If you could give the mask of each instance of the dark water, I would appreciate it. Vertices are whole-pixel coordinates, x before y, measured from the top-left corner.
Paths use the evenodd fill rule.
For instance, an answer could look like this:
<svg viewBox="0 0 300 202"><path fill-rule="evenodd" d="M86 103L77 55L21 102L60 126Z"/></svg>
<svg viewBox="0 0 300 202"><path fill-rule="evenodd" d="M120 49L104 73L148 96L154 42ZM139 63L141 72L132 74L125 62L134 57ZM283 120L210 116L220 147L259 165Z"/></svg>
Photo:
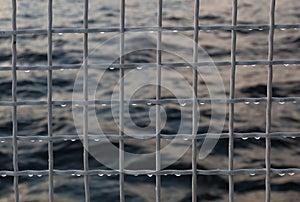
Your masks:
<svg viewBox="0 0 300 202"><path fill-rule="evenodd" d="M267 66L249 66L236 68L236 98L255 98L266 97ZM17 66L34 66L47 64L47 35L18 35L17 40ZM268 30L247 30L237 32L237 60L266 60L268 53ZM149 32L126 33L125 50L136 50L125 56L125 63L156 63L156 34ZM83 34L53 34L53 64L81 64L83 60ZM119 53L118 36L114 33L90 33L89 38L89 63L94 64L118 62ZM18 136L47 136L47 106L18 106ZM36 70L28 72L21 69L18 73L17 92L18 100L47 100L47 72ZM19 170L48 170L48 146L46 141L19 141L18 144ZM265 144L263 139L250 138L247 140L235 139L235 168L264 168L264 160ZM236 104L235 117L235 132L265 132L265 112L266 104L264 103L246 105L242 103ZM68 140L54 141L54 169L62 170L73 169L83 170L83 149L81 141ZM47 2L40 0L34 2L27 0L19 0L17 21L19 29L47 29ZM274 66L273 97L300 97L299 65ZM280 138L272 140L272 149L271 160L272 168L299 168L299 138ZM225 31L200 32L199 39L201 47L206 51L213 61L230 61L231 32ZM272 132L299 132L300 108L298 103L274 103L272 111ZM126 27L156 26L156 1L147 1L127 0L126 5ZM82 100L82 89L74 89L74 85L83 83L80 79L76 80L79 70L70 70L62 69L53 71L53 100L71 100L73 96ZM89 27L119 27L119 1L90 1ZM193 1L165 0L163 6L163 26L193 26ZM231 25L231 1L201 0L200 25ZM237 201L264 201L264 175L237 175L235 179L235 197ZM84 201L83 176L61 175L54 175L55 201ZM198 176L198 201L227 201L228 193L228 180L226 176ZM54 27L82 27L83 1L54 1ZM125 175L125 192L127 201L155 201L155 177ZM299 29L275 30L274 59L299 59L300 38ZM93 99L108 100L117 96L114 92L119 80L119 72L115 69L102 69L95 67L89 71L89 80L91 84L99 79ZM191 201L191 175L178 176L162 176L162 201ZM90 179L91 201L119 201L119 176L104 176L92 175ZM239 0L238 24L268 24L269 1L255 0L251 1ZM299 174L281 177L274 174L272 178L272 201L297 201L300 197L300 181ZM48 176L25 176L19 178L20 201L46 201L48 194ZM178 40L175 35L182 35L191 39L194 31L180 31L176 33L163 33L163 43L167 50L182 50L183 54L178 56L163 51L162 62L174 62L191 61L192 45L184 40ZM78 130L82 130L82 122L75 125L71 104L58 104L53 106L53 135L76 135ZM191 127L191 104L187 103L184 107L175 103L164 105L166 122L162 129L163 134L177 134L181 117L184 121L184 129L187 134ZM95 126L99 122L103 134L118 134L118 122L113 119L113 110L117 106L100 104L95 107L97 119L89 122L89 133L99 132ZM228 141L222 138L207 158L198 161L198 169L228 169ZM300 3L296 0L283 0L277 2L276 15L276 23L281 24L300 23ZM139 129L146 133L155 132L155 127L149 114L153 108L144 104L130 105L128 114ZM155 68L138 69L140 77L128 77L125 81L125 91L129 92L144 80L155 82ZM125 151L137 153L145 153L155 150L155 139L146 140L125 140ZM0 136L12 136L11 107L0 106ZM0 101L11 101L11 91L12 77L10 71L0 71ZM13 170L12 161L12 142L0 143L0 170ZM0 177L0 202L14 201L13 179L9 177ZM166 86L174 86L182 99L191 94L183 87L187 84L180 81L172 71L162 74ZM11 38L0 36L0 66L7 66L11 64ZM2 0L0 10L1 30L11 30L11 1ZM208 132L211 115L211 104L201 105L198 133ZM155 85L150 85L139 89L132 94L132 99L155 99ZM187 150L179 161L165 169L191 169L191 151ZM225 96L229 95L230 66L218 67L219 73L224 82ZM188 84L192 85L192 68L178 67L175 71L184 77ZM209 98L209 93L203 80L199 79L198 97ZM109 169L90 155L89 162L90 169ZM162 88L162 98L173 98L177 92ZM92 147L103 147L101 142L89 141ZM134 166L139 164L139 158L125 165ZM228 123L227 118L222 132L228 132ZM216 78L212 75L209 79L212 87ZM129 133L138 132L128 126ZM162 140L162 145L170 144L167 140ZM221 92L216 89L216 96L222 96ZM118 159L112 159L117 165ZM199 148L203 141L198 141ZM130 69L124 72L129 75ZM83 111L78 107L78 113Z"/></svg>

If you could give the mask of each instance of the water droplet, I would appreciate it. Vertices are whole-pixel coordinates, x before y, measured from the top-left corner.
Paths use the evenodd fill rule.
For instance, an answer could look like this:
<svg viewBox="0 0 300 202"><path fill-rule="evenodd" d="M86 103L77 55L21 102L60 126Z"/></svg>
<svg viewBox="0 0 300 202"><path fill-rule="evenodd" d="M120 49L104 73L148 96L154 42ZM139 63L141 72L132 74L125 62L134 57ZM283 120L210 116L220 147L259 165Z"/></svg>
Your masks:
<svg viewBox="0 0 300 202"><path fill-rule="evenodd" d="M164 176L167 176L167 174L164 174Z"/></svg>
<svg viewBox="0 0 300 202"><path fill-rule="evenodd" d="M261 102L257 101L253 103L256 105L261 104L259 103Z"/></svg>
<svg viewBox="0 0 300 202"><path fill-rule="evenodd" d="M258 140L262 137L253 137L257 140Z"/></svg>
<svg viewBox="0 0 300 202"><path fill-rule="evenodd" d="M247 137L242 137L243 140L247 140L249 138Z"/></svg>
<svg viewBox="0 0 300 202"><path fill-rule="evenodd" d="M205 103L204 102L200 102L200 105L204 105Z"/></svg>
<svg viewBox="0 0 300 202"><path fill-rule="evenodd" d="M68 141L68 139L64 139L64 141Z"/></svg>
<svg viewBox="0 0 300 202"><path fill-rule="evenodd" d="M38 174L37 177L42 177L42 174Z"/></svg>
<svg viewBox="0 0 300 202"><path fill-rule="evenodd" d="M297 137L293 136L290 138L294 139Z"/></svg>
<svg viewBox="0 0 300 202"><path fill-rule="evenodd" d="M179 174L175 174L175 176L177 176L178 177L182 175Z"/></svg>
<svg viewBox="0 0 300 202"><path fill-rule="evenodd" d="M33 177L33 174L28 174L28 177Z"/></svg>
<svg viewBox="0 0 300 202"><path fill-rule="evenodd" d="M257 174L254 173L250 173L250 176L255 176Z"/></svg>
<svg viewBox="0 0 300 202"><path fill-rule="evenodd" d="M148 177L152 177L153 175L152 174L148 174Z"/></svg>
<svg viewBox="0 0 300 202"><path fill-rule="evenodd" d="M99 139L94 139L94 141L99 142L101 140Z"/></svg>
<svg viewBox="0 0 300 202"><path fill-rule="evenodd" d="M60 71L64 71L63 67L62 69L61 67Z"/></svg>
<svg viewBox="0 0 300 202"><path fill-rule="evenodd" d="M100 32L100 34L105 34L105 32Z"/></svg>
<svg viewBox="0 0 300 202"><path fill-rule="evenodd" d="M58 33L59 36L63 36L63 33Z"/></svg>
<svg viewBox="0 0 300 202"><path fill-rule="evenodd" d="M132 106L137 106L137 104L135 103L133 103Z"/></svg>
<svg viewBox="0 0 300 202"><path fill-rule="evenodd" d="M0 176L5 177L8 175L4 174Z"/></svg>
<svg viewBox="0 0 300 202"><path fill-rule="evenodd" d="M173 30L174 33L178 32L178 30Z"/></svg>
<svg viewBox="0 0 300 202"><path fill-rule="evenodd" d="M278 173L278 175L282 177L283 175L284 177L285 173Z"/></svg>
<svg viewBox="0 0 300 202"><path fill-rule="evenodd" d="M146 104L149 106L153 105L149 102Z"/></svg>
<svg viewBox="0 0 300 202"><path fill-rule="evenodd" d="M248 105L251 103L247 101L246 100L245 104Z"/></svg>
<svg viewBox="0 0 300 202"><path fill-rule="evenodd" d="M278 103L282 105L286 103L284 101L281 101Z"/></svg>
<svg viewBox="0 0 300 202"><path fill-rule="evenodd" d="M100 104L103 106L107 106L107 104L103 103L104 104Z"/></svg>
<svg viewBox="0 0 300 202"><path fill-rule="evenodd" d="M1 140L1 143L5 143L5 140Z"/></svg>
<svg viewBox="0 0 300 202"><path fill-rule="evenodd" d="M75 139L71 139L72 142L75 142L77 140Z"/></svg>
<svg viewBox="0 0 300 202"><path fill-rule="evenodd" d="M284 64L285 67L286 65L286 67L290 65L288 64Z"/></svg>
<svg viewBox="0 0 300 202"><path fill-rule="evenodd" d="M254 30L250 28L251 29L247 29L250 31Z"/></svg>
<svg viewBox="0 0 300 202"><path fill-rule="evenodd" d="M188 141L188 138L184 138L185 141Z"/></svg>
<svg viewBox="0 0 300 202"><path fill-rule="evenodd" d="M107 174L107 176L111 176L111 174Z"/></svg>
<svg viewBox="0 0 300 202"><path fill-rule="evenodd" d="M180 103L180 106L184 107L185 105L186 107L186 103Z"/></svg>
<svg viewBox="0 0 300 202"><path fill-rule="evenodd" d="M254 67L257 65L253 64L250 66Z"/></svg>
<svg viewBox="0 0 300 202"><path fill-rule="evenodd" d="M75 104L75 107L79 107L80 105L79 104Z"/></svg>
<svg viewBox="0 0 300 202"><path fill-rule="evenodd" d="M249 65L243 65L243 67L247 67Z"/></svg>
<svg viewBox="0 0 300 202"><path fill-rule="evenodd" d="M71 176L75 176L74 172L72 175L71 173Z"/></svg>
<svg viewBox="0 0 300 202"><path fill-rule="evenodd" d="M116 69L113 67L108 68L111 70L112 70Z"/></svg>
<svg viewBox="0 0 300 202"><path fill-rule="evenodd" d="M293 172L290 173L287 174L291 176L295 175L295 173Z"/></svg>
<svg viewBox="0 0 300 202"><path fill-rule="evenodd" d="M101 173L99 173L99 174L97 175L101 177L105 175Z"/></svg>
<svg viewBox="0 0 300 202"><path fill-rule="evenodd" d="M66 107L68 105L65 104L61 104L61 107Z"/></svg>
<svg viewBox="0 0 300 202"><path fill-rule="evenodd" d="M32 143L36 142L34 141L36 140L31 140Z"/></svg>
<svg viewBox="0 0 300 202"><path fill-rule="evenodd" d="M136 68L136 69L141 70L144 68L140 66L139 66L137 67Z"/></svg>
<svg viewBox="0 0 300 202"><path fill-rule="evenodd" d="M261 31L265 30L262 28L257 29L260 31Z"/></svg>
<svg viewBox="0 0 300 202"><path fill-rule="evenodd" d="M38 140L39 143L40 141L40 143L44 141L42 140Z"/></svg>
<svg viewBox="0 0 300 202"><path fill-rule="evenodd" d="M286 30L286 28L280 28L281 32L282 31Z"/></svg>
<svg viewBox="0 0 300 202"><path fill-rule="evenodd" d="M77 178L78 177L82 176L80 174L76 174Z"/></svg>
<svg viewBox="0 0 300 202"><path fill-rule="evenodd" d="M188 66L186 66L187 69L188 67L188 69L192 67Z"/></svg>
<svg viewBox="0 0 300 202"><path fill-rule="evenodd" d="M29 73L31 71L29 70L25 70L25 73Z"/></svg>

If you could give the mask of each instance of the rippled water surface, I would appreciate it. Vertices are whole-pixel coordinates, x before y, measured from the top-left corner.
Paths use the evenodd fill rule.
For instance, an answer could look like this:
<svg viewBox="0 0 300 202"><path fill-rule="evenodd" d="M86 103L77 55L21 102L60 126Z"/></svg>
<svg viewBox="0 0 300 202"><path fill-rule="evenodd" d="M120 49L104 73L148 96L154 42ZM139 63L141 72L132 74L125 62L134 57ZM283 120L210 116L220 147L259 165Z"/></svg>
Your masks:
<svg viewBox="0 0 300 202"><path fill-rule="evenodd" d="M119 70L99 65L119 62L119 36L117 32L89 33L89 63L93 64L89 72L89 87L95 84L94 89L89 89L90 99L105 100L118 99ZM75 135L82 130L82 108L68 103L72 98L83 99L82 86L83 82L78 69L67 69L59 68L53 71L53 101L57 101L53 106L53 136L66 135ZM172 89L162 88L162 98L171 99L177 96L180 102L162 104L164 124L161 133L168 135L178 133L182 122L183 134L191 133L192 111L192 104L183 100L192 97L192 68L182 66L162 71L162 86L170 86ZM268 67L263 65L237 66L236 75L236 98L259 98L266 97ZM156 31L125 32L125 63L156 63ZM155 99L156 65L146 67L141 65L137 68L128 68L125 72L125 96L129 99ZM47 50L48 40L46 34L24 34L17 36L17 66L26 67L47 65ZM70 64L83 64L83 33L53 33L53 65ZM17 96L19 101L47 101L47 70L17 70ZM177 31L165 31L162 35L163 52L161 62L192 62L192 43L193 31ZM268 30L242 30L237 32L237 60L267 60L268 52ZM24 105L17 107L19 136L48 136L47 105ZM54 169L61 170L83 170L83 149L81 141L68 138L53 141ZM265 139L249 138L245 140L238 138L235 141L234 165L235 169L254 168L264 168ZM265 102L235 103L235 132L265 132ZM146 103L131 103L125 105L128 112L125 116L125 126L128 134L155 134L155 107ZM48 141L37 141L18 140L19 170L48 170ZM17 25L18 29L47 29L47 1L37 0L18 0ZM89 28L119 28L120 8L119 1L115 0L90 1L89 12ZM271 164L272 168L299 168L300 143L298 138L273 138L272 143ZM300 97L299 65L274 65L273 97ZM200 31L199 36L199 46L208 54L212 61L230 61L231 31ZM53 28L82 28L84 1L55 0L53 6ZM272 132L299 132L300 109L299 103L285 102L274 102L272 108ZM126 27L153 27L157 26L156 11L156 1L127 0L126 5ZM96 119L89 119L89 133L99 133L98 123L102 130L102 134L119 135L118 120L118 103L97 103L95 108L90 108L88 113L96 112ZM231 0L202 0L200 6L199 25L231 25ZM201 70L198 82L198 97L208 98L210 94L207 86L211 86L216 97L229 96L230 66L220 66L216 75ZM163 26L193 26L193 1L163 0ZM84 176L68 175L54 175L54 185L55 201L84 201ZM198 175L198 201L228 201L228 176L218 176ZM274 41L274 59L299 59L300 41L300 29L276 29ZM264 201L264 175L251 176L247 174L234 176L236 201ZM125 175L125 193L127 201L155 201L155 177ZM238 6L238 24L269 24L269 0L240 0ZM162 176L162 201L191 201L191 175L176 176ZM90 179L91 201L119 201L119 179L118 175L106 176L91 175ZM272 201L298 201L300 197L300 174L280 176L272 174ZM23 176L19 178L20 201L45 201L48 196L48 176ZM198 160L198 169L228 169L228 140L221 139L208 157L203 160ZM282 0L277 2L276 11L276 24L300 23L300 5L298 0ZM155 139L136 139L125 141L125 150L130 153L144 154L155 151ZM13 170L12 141L0 142L0 170ZM0 102L12 101L11 93L12 79L11 71L3 70L0 74ZM11 107L0 105L0 136L12 136L12 124ZM0 34L0 67L11 66L11 37ZM97 151L103 151L89 158L90 169L109 169L94 158L106 156L105 150L107 143L92 139L88 144ZM13 177L0 177L0 202L14 201ZM200 104L198 133L206 133L209 129L209 122L212 116L211 104ZM11 30L11 1L2 0L0 10L0 30ZM192 150L188 149L178 161L165 169L191 169ZM144 165L155 166L155 162L144 162L138 158L125 163L128 168L138 168ZM225 95L216 83L217 75L224 80ZM105 159L112 165L118 166L118 157ZM183 140L177 143L178 148L185 146L190 140ZM228 133L228 117L222 131ZM170 144L170 140L162 140L162 147ZM137 85L146 81L150 84L142 87ZM74 121L73 113L75 109L78 119ZM162 160L167 162L170 156L166 155ZM117 147L119 142L112 140L113 144ZM198 144L199 148L203 141L199 139Z"/></svg>

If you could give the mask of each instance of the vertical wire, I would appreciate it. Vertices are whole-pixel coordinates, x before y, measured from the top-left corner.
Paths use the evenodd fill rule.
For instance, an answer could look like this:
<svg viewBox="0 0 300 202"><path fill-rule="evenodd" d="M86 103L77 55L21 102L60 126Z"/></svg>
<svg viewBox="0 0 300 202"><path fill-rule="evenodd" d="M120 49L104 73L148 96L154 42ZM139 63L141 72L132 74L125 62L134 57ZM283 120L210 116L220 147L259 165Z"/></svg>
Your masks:
<svg viewBox="0 0 300 202"><path fill-rule="evenodd" d="M192 134L194 138L192 139L192 202L197 202L197 141L195 138L196 137L198 128L197 127L197 118L198 113L197 112L198 104L197 100L198 78L198 74L197 67L195 64L193 67L193 100L192 125ZM198 62L198 48L199 28L199 0L195 0L194 5L194 28L193 49L193 62L194 64Z"/></svg>
<svg viewBox="0 0 300 202"><path fill-rule="evenodd" d="M12 144L13 148L13 159L14 179L13 184L15 196L15 202L19 202L19 192L18 183L19 181L17 171L18 173L18 149L17 136L18 130L17 123L18 125L17 116L17 72L16 68L17 58L17 54L16 39L17 37L15 33L12 36L12 100L14 104L12 110L12 122L13 126L12 135L13 140ZM16 0L12 0L12 27L13 31L16 31L17 29L16 15L17 9Z"/></svg>
<svg viewBox="0 0 300 202"><path fill-rule="evenodd" d="M156 79L156 101L159 101L161 97L161 57L162 53L161 49L162 37L162 33L160 29L159 29L157 33L157 46L156 55L157 64ZM161 168L161 155L160 151L161 145L161 139L160 135L161 129L161 112L160 105L156 103L156 171L159 171ZM161 176L157 174L156 177L156 185L155 189L156 195L156 202L160 202L161 200ZM162 0L158 0L157 3L157 22L158 28L162 28Z"/></svg>
<svg viewBox="0 0 300 202"><path fill-rule="evenodd" d="M268 57L269 65L268 69L267 94L266 118L266 134L269 134L271 131L271 121L272 99L272 91L273 71L273 67L271 62L273 61L274 39L275 16L275 6L276 2L275 0L271 0L270 3L270 12L269 17L270 22L268 50ZM271 166L270 158L271 152L271 139L267 136L265 140L266 144L265 160L266 168L266 177L265 181L266 195L265 200L266 202L270 202L271 200L271 170L270 172Z"/></svg>
<svg viewBox="0 0 300 202"><path fill-rule="evenodd" d="M49 202L53 202L54 200L54 196L53 175L53 143L51 139L53 130L52 127L52 72L51 68L52 64L52 32L53 12L53 4L52 0L48 0L48 26L47 33L48 39L47 60L48 66L50 67L47 74L47 102L48 114L47 118L48 126L48 137L50 138L48 144L48 167L49 171L48 175L49 181Z"/></svg>
<svg viewBox="0 0 300 202"><path fill-rule="evenodd" d="M120 82L119 91L120 92L119 99L119 120L120 128L119 135L122 136L124 135L124 69L122 66L119 70L119 78ZM121 138L119 141L119 180L120 202L124 202L125 200L124 185L124 140ZM121 10L120 15L120 64L124 64L124 41L125 21L125 0L121 0L120 9Z"/></svg>
<svg viewBox="0 0 300 202"><path fill-rule="evenodd" d="M89 165L88 144L88 103L87 103L89 98L88 97L88 32L84 32L83 43L84 48L83 53L83 58L84 78L83 76L84 81L83 85L84 103L84 107L83 111L84 115L83 126L83 142L84 146L83 150L84 172L85 170L84 180L85 198L85 202L89 202L90 200L89 174L88 176L87 172L89 169ZM84 5L83 22L85 30L89 29L88 28L88 14L89 0L85 0Z"/></svg>
<svg viewBox="0 0 300 202"><path fill-rule="evenodd" d="M229 159L228 166L229 171L232 171L234 166L234 103L230 103L229 106L229 138L228 155ZM230 85L230 98L232 101L235 97L235 82L236 62L236 39L237 35L235 29L232 29L231 34L231 64ZM233 176L230 172L229 179L229 202L233 202L234 200L234 183ZM232 11L232 25L234 28L237 24L237 4L238 4L237 0L233 0Z"/></svg>

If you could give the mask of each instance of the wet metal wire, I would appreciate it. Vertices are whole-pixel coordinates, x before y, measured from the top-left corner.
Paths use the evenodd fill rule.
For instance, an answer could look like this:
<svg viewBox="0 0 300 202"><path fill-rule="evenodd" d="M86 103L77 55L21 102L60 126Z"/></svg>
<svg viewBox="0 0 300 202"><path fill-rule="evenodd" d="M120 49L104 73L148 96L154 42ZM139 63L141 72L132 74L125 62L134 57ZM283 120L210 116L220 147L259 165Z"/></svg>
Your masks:
<svg viewBox="0 0 300 202"><path fill-rule="evenodd" d="M245 174L266 174L265 182L266 202L271 202L271 173L293 174L300 173L300 169L296 168L280 169L271 168L270 160L271 144L271 138L279 137L300 138L300 132L271 132L271 111L273 102L300 102L300 97L293 97L277 98L272 96L272 80L273 74L272 69L274 65L281 65L285 64L292 65L300 64L300 59L292 60L273 60L274 29L300 29L300 24L275 24L275 0L270 0L269 24L237 25L237 0L232 0L232 24L216 26L199 26L199 0L194 1L194 26L180 26L166 27L162 26L163 0L157 0L157 27L125 27L125 0L120 0L120 27L89 28L88 23L89 0L84 0L83 28L52 28L53 13L52 0L48 0L48 24L47 29L17 29L17 9L16 0L12 0L12 30L0 30L0 36L12 36L12 62L10 66L1 66L0 71L12 70L12 101L0 101L0 106L12 106L12 136L0 136L0 141L12 141L13 153L13 171L0 170L0 176L13 176L13 182L15 202L19 202L19 176L29 175L49 175L49 201L54 202L53 175L73 175L79 174L84 176L84 185L85 201L90 202L90 185L89 176L103 174L119 174L120 201L125 202L124 175L142 175L151 174L156 175L156 202L161 201L161 175L192 175L192 201L197 202L197 175L228 175L229 183L229 201L234 202L234 175ZM192 64L194 68L193 77L193 87L195 95L192 99L186 99L185 102L193 104L193 128L191 134L160 134L160 104L167 103L178 103L177 99L161 99L161 67L178 67ZM143 104L149 103L156 106L156 135L144 135L144 138L156 138L156 170L124 170L124 140L135 138L134 135L127 135L122 132L124 127L124 104L131 102ZM197 97L197 68L207 68L214 65L219 67L231 65L230 88L230 99L209 99ZM235 69L250 65L268 65L267 98L235 98ZM140 100L124 100L124 69L141 66L148 68L157 67L156 78L156 99ZM193 48L193 63L161 63L162 32L172 30L185 31L194 31L193 38L196 44ZM153 31L157 32L157 63L136 63L124 64L124 37L127 32L144 32ZM105 68L109 66L119 69L120 83L120 96L118 100L89 100L88 89L88 68ZM120 33L120 64L89 64L87 59L88 55L88 34L101 32L111 32ZM198 61L198 45L199 32L208 30L226 30L232 32L231 45L231 61ZM228 170L201 170L197 168L197 150L196 140L206 138L220 138L229 138L228 154L229 158ZM84 100L62 101L52 99L52 71L62 69L78 69L83 66L84 72ZM247 30L249 29L257 30L262 29L269 30L269 41L268 60L236 61L236 38L238 30ZM197 115L196 111L198 103L229 103L229 133L215 134L197 134ZM161 170L160 140L173 138L182 138L192 140L192 170ZM234 169L234 138L252 138L266 138L265 169ZM266 102L266 133L234 133L234 104L245 102L251 103L260 102ZM52 36L56 33L83 33L83 64L68 64L52 65ZM47 65L41 66L17 66L17 49L16 45L17 35L29 35L27 34L48 35ZM119 170L89 170L88 151L88 141L96 139L106 138L119 141ZM120 131L118 136L111 134L101 135L88 133L88 106L98 104L119 104L119 117ZM52 107L56 105L69 104L74 103L84 105L83 115L83 134L67 134L53 136L52 119ZM58 170L53 168L53 141L67 139L77 140L82 139L85 146L83 153L84 170ZM47 101L34 100L17 101L17 74L18 70L34 70L47 71ZM47 106L48 133L43 136L18 136L18 120L17 108L23 105L43 105ZM18 141L48 141L48 170L18 170Z"/></svg>

